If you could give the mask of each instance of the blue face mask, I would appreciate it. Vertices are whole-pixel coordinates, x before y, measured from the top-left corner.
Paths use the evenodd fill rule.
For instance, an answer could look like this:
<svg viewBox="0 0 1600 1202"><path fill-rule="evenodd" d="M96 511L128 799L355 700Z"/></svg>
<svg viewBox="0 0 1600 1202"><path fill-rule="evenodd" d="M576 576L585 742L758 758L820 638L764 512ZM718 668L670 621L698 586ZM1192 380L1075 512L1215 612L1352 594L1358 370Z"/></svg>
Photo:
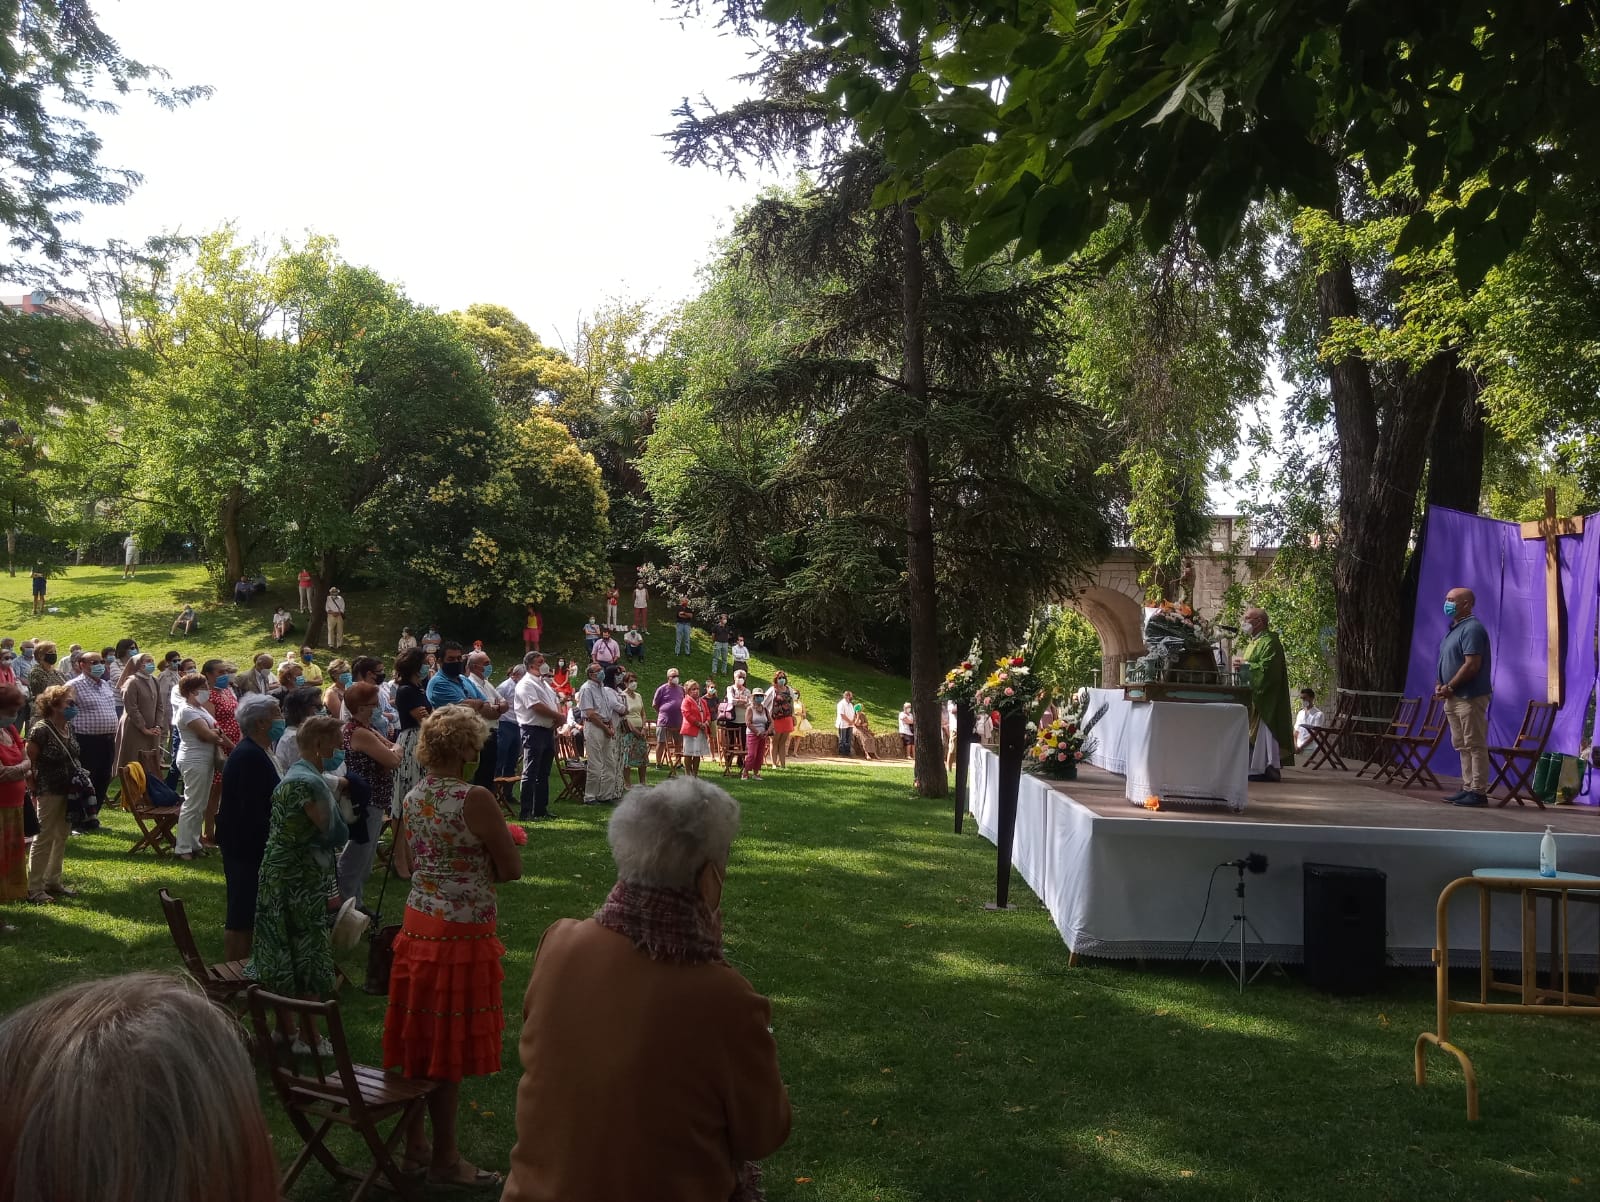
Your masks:
<svg viewBox="0 0 1600 1202"><path fill-rule="evenodd" d="M326 772L332 772L338 769L345 761L345 753L343 749L339 749L323 761L323 770Z"/></svg>
<svg viewBox="0 0 1600 1202"><path fill-rule="evenodd" d="M156 670L156 665L152 662L148 662L143 665L143 671L148 674L155 674Z"/></svg>
<svg viewBox="0 0 1600 1202"><path fill-rule="evenodd" d="M1452 618L1456 616L1457 610L1456 602L1447 599L1443 604L1443 611L1446 616Z"/></svg>
<svg viewBox="0 0 1600 1202"><path fill-rule="evenodd" d="M219 689L228 687L231 682L231 676L225 673L218 676L215 681L213 687Z"/></svg>
<svg viewBox="0 0 1600 1202"><path fill-rule="evenodd" d="M304 656L304 663L310 664L314 662L315 658L314 654L308 652Z"/></svg>
<svg viewBox="0 0 1600 1202"><path fill-rule="evenodd" d="M77 705L69 705L65 707L64 714L65 718L69 721L75 719L79 711Z"/></svg>
<svg viewBox="0 0 1600 1202"><path fill-rule="evenodd" d="M94 678L102 678L105 673L105 668L103 664L95 664L90 666L90 675Z"/></svg>
<svg viewBox="0 0 1600 1202"><path fill-rule="evenodd" d="M348 687L352 684L353 678L352 673L346 672L339 675L339 684L343 687Z"/></svg>
<svg viewBox="0 0 1600 1202"><path fill-rule="evenodd" d="M483 667L482 674L485 679L492 677L494 670L492 664L485 664Z"/></svg>
<svg viewBox="0 0 1600 1202"><path fill-rule="evenodd" d="M279 741L284 734L287 728L286 720L281 718L272 722L269 731L269 742L275 743Z"/></svg>

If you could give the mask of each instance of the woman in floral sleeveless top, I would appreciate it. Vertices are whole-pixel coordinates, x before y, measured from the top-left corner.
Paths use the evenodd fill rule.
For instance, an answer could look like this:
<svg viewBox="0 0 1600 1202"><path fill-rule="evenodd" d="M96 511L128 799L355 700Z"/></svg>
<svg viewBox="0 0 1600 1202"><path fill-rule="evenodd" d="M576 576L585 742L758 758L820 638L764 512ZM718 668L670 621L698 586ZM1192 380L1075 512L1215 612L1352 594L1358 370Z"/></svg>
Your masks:
<svg viewBox="0 0 1600 1202"><path fill-rule="evenodd" d="M503 944L497 939L495 882L521 878L521 860L492 791L469 784L491 727L466 706L448 705L431 712L423 721L415 755L425 774L403 799L396 841L396 869L412 880L403 926L395 941L383 1042L384 1064L410 1077L444 1082L430 1097L428 1111L434 1130L430 1145L422 1114L407 1127L405 1160L411 1169L427 1168L430 1180L440 1184L497 1185L501 1176L465 1163L459 1152L455 1124L462 1078L499 1071L504 1023L501 1000Z"/></svg>

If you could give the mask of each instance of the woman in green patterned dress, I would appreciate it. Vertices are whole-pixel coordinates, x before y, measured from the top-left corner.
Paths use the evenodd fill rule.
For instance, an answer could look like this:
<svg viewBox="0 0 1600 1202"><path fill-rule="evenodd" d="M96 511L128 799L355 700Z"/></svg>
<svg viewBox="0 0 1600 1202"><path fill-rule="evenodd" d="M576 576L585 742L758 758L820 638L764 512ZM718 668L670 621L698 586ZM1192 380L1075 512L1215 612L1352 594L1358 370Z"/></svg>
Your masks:
<svg viewBox="0 0 1600 1202"><path fill-rule="evenodd" d="M342 761L340 723L328 716L307 718L298 728L300 759L292 764L273 793L268 843L261 865L252 963L248 974L269 990L282 995L316 999L332 994L335 974L328 915L337 908L336 853L349 835L323 772L335 770ZM310 1053L302 1035L294 1044L296 1054Z"/></svg>

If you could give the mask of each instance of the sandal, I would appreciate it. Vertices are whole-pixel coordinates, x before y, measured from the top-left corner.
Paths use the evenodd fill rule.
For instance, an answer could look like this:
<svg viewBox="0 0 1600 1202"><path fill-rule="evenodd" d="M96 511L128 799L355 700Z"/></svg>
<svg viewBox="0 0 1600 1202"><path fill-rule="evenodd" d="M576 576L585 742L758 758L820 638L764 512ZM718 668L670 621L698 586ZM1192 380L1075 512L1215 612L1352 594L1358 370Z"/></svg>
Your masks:
<svg viewBox="0 0 1600 1202"><path fill-rule="evenodd" d="M50 904L54 904L56 900L51 894L45 891L37 891L29 894L27 899L29 903L37 905Z"/></svg>
<svg viewBox="0 0 1600 1202"><path fill-rule="evenodd" d="M470 1188L489 1188L502 1186L504 1180L503 1175L497 1172L474 1167L461 1158L454 1167L453 1176L442 1177L430 1169L427 1176L429 1184ZM463 1170L471 1170L471 1175L463 1175Z"/></svg>

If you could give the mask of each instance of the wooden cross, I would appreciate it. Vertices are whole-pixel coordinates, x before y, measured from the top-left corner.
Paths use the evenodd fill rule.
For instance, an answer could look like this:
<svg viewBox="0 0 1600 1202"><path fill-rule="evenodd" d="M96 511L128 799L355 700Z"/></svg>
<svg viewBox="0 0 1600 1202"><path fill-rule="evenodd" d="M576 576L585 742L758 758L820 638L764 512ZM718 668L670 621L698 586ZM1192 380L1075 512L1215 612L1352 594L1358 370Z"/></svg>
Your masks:
<svg viewBox="0 0 1600 1202"><path fill-rule="evenodd" d="M1560 641L1561 621L1558 538L1563 536L1582 535L1584 527L1584 517L1557 517L1555 488L1544 489L1545 515L1540 521L1519 523L1523 539L1543 538L1546 545L1547 652L1547 700L1558 705L1563 702L1563 678L1560 659Z"/></svg>

